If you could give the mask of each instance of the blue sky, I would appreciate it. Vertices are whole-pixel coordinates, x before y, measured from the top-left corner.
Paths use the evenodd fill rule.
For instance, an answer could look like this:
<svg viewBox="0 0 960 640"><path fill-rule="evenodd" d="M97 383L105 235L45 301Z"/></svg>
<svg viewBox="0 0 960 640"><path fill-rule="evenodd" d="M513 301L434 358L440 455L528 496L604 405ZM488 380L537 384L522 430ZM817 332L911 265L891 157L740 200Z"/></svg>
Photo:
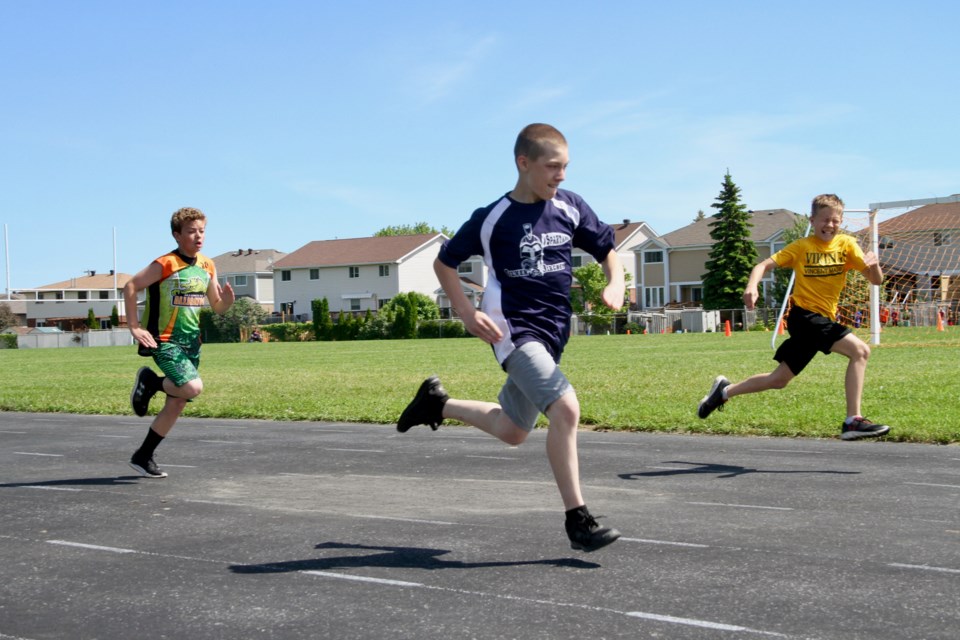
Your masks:
<svg viewBox="0 0 960 640"><path fill-rule="evenodd" d="M960 4L939 0L851 2L520 2L307 2L290 0L219 2L0 1L0 221L8 230L10 264L0 288L31 288L114 267L114 229L118 271L134 273L173 246L168 217L179 206L198 206L209 215L206 255L242 248L293 250L312 240L369 236L384 226L422 221L455 229L476 209L511 189L516 177L511 150L518 129L530 122L550 122L567 134L571 157L565 187L582 194L605 221L643 220L663 235L690 222L701 208L709 215L728 168L748 209L786 208L805 213L812 195L835 191L854 209L876 202L944 196L960 192L959 49L955 40Z"/></svg>

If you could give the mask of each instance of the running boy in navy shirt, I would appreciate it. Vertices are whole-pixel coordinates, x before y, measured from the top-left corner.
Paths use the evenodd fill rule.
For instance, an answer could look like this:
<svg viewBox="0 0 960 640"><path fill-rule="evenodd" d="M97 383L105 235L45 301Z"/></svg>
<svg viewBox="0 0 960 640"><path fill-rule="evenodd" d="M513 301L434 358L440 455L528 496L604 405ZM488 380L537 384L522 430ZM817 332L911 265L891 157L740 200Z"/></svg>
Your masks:
<svg viewBox="0 0 960 640"><path fill-rule="evenodd" d="M557 365L570 333L572 266L571 251L574 246L589 252L602 267L609 283L603 293L603 302L613 310L623 307L625 288L623 269L615 248L613 228L601 222L579 195L559 189L569 160L566 138L556 129L547 124L530 124L519 133L514 151L519 177L513 191L477 211L441 249L434 266L442 288L470 332L492 346L495 357L508 376L496 403L450 398L436 376L426 379L396 424L401 433L420 423L436 429L444 419L453 419L472 425L512 446L525 441L542 412L549 419L546 452L566 511L565 528L573 548L591 552L613 542L621 535L616 529L600 527L585 505L580 488L577 442L580 408L576 393ZM475 308L462 291L457 265L474 255L482 255L490 275L480 310Z"/></svg>

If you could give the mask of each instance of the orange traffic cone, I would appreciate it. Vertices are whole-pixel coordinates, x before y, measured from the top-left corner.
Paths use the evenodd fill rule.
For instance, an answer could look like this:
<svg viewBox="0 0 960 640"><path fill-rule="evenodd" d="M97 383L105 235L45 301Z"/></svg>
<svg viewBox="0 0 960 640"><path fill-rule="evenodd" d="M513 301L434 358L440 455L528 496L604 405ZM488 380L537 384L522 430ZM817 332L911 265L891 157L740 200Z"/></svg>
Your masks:
<svg viewBox="0 0 960 640"><path fill-rule="evenodd" d="M726 337L730 337L731 335L731 325L729 320L726 320L724 324L724 333Z"/></svg>
<svg viewBox="0 0 960 640"><path fill-rule="evenodd" d="M937 315L937 320L936 327L938 331L944 331L943 320L942 315L941 315L938 310Z"/></svg>

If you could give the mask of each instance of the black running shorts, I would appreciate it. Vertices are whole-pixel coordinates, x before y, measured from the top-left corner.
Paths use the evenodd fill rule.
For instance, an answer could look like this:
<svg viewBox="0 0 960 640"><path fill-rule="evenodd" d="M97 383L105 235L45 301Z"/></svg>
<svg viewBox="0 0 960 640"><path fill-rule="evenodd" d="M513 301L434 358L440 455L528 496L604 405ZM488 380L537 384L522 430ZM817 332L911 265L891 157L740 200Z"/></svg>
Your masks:
<svg viewBox="0 0 960 640"><path fill-rule="evenodd" d="M824 316L794 305L787 316L787 328L790 337L781 344L774 356L775 361L787 364L793 374L798 375L809 363L818 351L829 354L834 343L851 333L850 329Z"/></svg>

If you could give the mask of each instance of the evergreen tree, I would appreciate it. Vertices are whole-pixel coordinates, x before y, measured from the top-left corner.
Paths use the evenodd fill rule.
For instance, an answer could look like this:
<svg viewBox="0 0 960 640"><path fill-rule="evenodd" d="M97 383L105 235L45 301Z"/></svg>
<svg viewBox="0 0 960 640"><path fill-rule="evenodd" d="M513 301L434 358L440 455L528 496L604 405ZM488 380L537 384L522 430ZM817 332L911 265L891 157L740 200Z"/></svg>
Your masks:
<svg viewBox="0 0 960 640"><path fill-rule="evenodd" d="M705 219L705 215L702 209L699 209L696 216L694 219L694 223Z"/></svg>
<svg viewBox="0 0 960 640"><path fill-rule="evenodd" d="M86 322L86 325L90 330L98 328L98 322L94 311L91 307L88 311L88 314Z"/></svg>
<svg viewBox="0 0 960 640"><path fill-rule="evenodd" d="M112 308L110 319L110 326L114 328L119 326L119 318L118 309L115 304Z"/></svg>
<svg viewBox="0 0 960 640"><path fill-rule="evenodd" d="M330 340L332 336L333 324L330 316L328 299L325 297L319 300L312 300L311 303L315 339L319 341Z"/></svg>
<svg viewBox="0 0 960 640"><path fill-rule="evenodd" d="M705 309L726 309L741 308L743 304L742 295L752 269L757 262L758 254L755 246L750 237L750 230L753 226L747 207L740 202L740 188L733 182L729 170L725 175L721 191L715 203L710 206L718 210L709 224L714 242L706 265L707 273L703 275L703 305Z"/></svg>

